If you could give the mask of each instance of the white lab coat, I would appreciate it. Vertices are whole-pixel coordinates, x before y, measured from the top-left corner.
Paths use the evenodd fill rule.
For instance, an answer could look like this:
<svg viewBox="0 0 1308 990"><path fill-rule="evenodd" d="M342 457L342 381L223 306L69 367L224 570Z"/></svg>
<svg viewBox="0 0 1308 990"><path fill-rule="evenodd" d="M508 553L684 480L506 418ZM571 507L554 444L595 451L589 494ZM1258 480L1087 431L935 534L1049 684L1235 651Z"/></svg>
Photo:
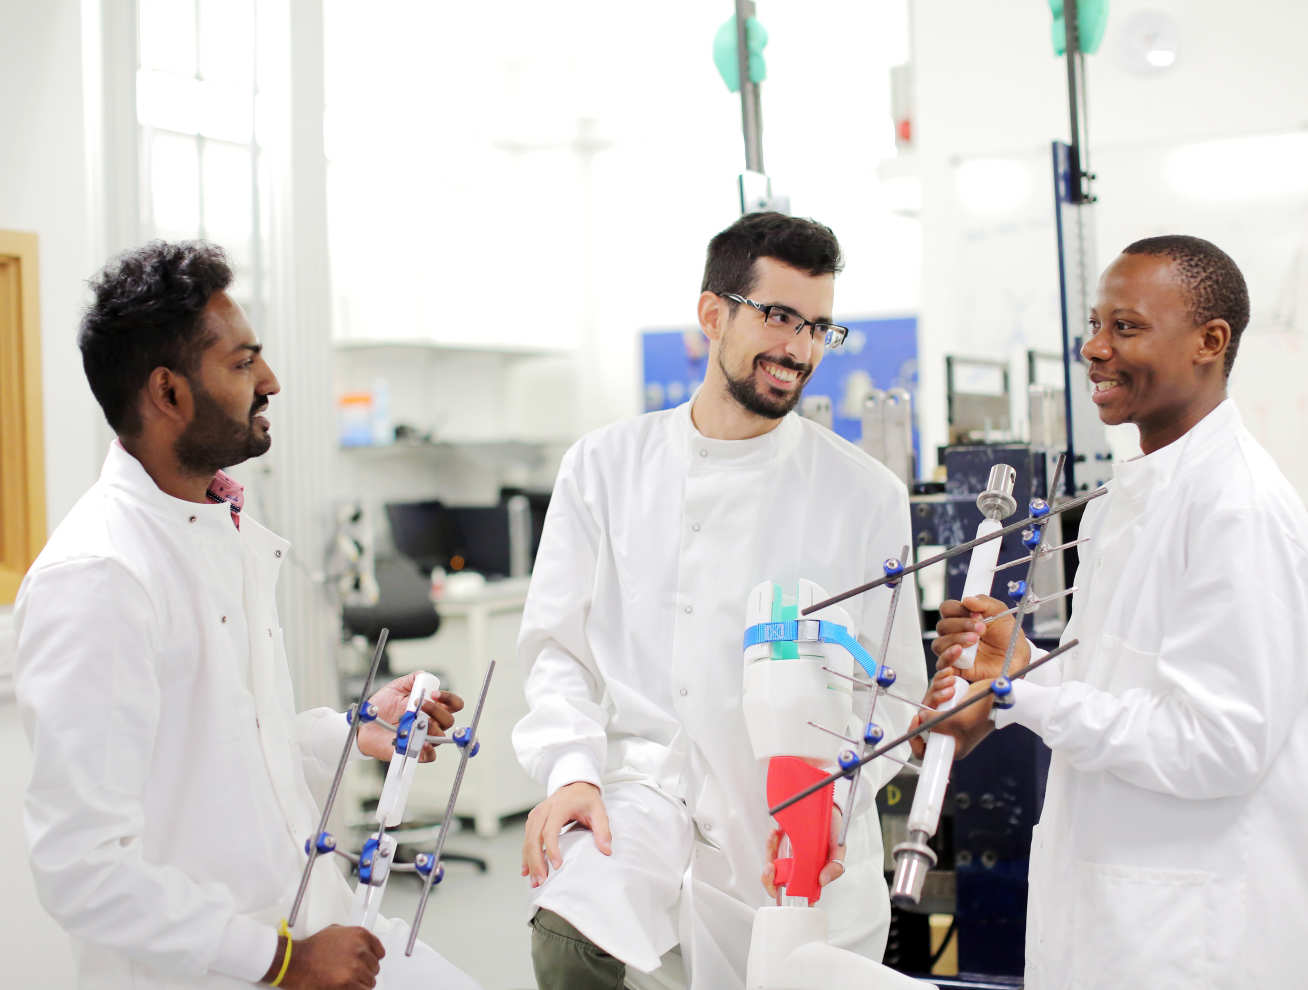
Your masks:
<svg viewBox="0 0 1308 990"><path fill-rule="evenodd" d="M349 729L341 713L321 708L296 715L275 602L275 582L289 545L245 515L238 532L226 504L195 504L162 493L137 461L115 442L98 481L60 524L25 579L16 602L18 704L33 750L33 773L25 801L25 825L39 900L72 937L80 988L224 988L256 983L276 954L276 923L289 913L305 858L303 843L314 831L321 811L310 786L324 794ZM476 986L426 946L403 959L407 926L390 922L376 929L388 949L381 986ZM316 866L294 935L302 937L330 923L348 923L351 896L348 883L330 860Z"/></svg>
<svg viewBox="0 0 1308 990"><path fill-rule="evenodd" d="M1040 734L1053 751L1045 802L1031 852L1026 985L1030 990L1247 988L1301 985L1308 967L1303 921L1308 908L1308 859L1304 839L1308 769L1308 670L1301 646L1308 621L1308 523L1303 505L1271 459L1246 430L1229 399L1168 448L1117 466L1110 493L1088 506L1080 533L1094 540L1082 552L1071 621L1064 635L1082 644L1033 675L1040 683L1015 683L1016 706L996 723L1020 722Z"/></svg>
<svg viewBox="0 0 1308 990"><path fill-rule="evenodd" d="M759 880L771 823L764 791L765 766L754 758L741 709L744 628L748 594L759 581L775 580L792 594L800 577L811 579L834 593L881 575L881 564L910 541L906 489L888 470L833 433L791 413L764 436L742 441L707 440L694 428L687 405L608 426L581 439L565 456L555 486L526 604L519 646L530 710L513 732L522 765L551 792L580 779L602 785L613 828L613 858L599 855L588 833L565 834L565 863L532 895L532 905L555 910L606 950L642 972L656 968L660 955L680 943L695 988L742 987L753 912L768 900ZM845 877L828 888L821 903L831 916L836 941L881 958L890 917L879 825L870 803L851 825ZM905 696L920 697L927 677L911 585L894 624L890 657ZM880 589L845 603L866 646L879 658L890 591ZM876 715L889 737L904 730L913 712L907 705L883 699ZM898 766L883 760L864 778L866 798L892 777ZM848 744L832 739L832 757Z"/></svg>

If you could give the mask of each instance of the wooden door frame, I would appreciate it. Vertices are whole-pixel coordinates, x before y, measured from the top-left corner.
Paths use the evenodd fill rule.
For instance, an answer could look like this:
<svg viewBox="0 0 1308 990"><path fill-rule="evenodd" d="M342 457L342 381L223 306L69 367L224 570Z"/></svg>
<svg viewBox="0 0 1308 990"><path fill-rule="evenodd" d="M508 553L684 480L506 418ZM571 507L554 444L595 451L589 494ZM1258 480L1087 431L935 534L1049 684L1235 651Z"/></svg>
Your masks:
<svg viewBox="0 0 1308 990"><path fill-rule="evenodd" d="M32 233L0 230L0 278L16 289L13 300L0 306L0 423L3 427L3 441L0 445L0 526L4 526L0 543L0 605L12 604L23 576L43 545L46 537L46 502L44 463L39 304L38 299L38 238Z"/></svg>

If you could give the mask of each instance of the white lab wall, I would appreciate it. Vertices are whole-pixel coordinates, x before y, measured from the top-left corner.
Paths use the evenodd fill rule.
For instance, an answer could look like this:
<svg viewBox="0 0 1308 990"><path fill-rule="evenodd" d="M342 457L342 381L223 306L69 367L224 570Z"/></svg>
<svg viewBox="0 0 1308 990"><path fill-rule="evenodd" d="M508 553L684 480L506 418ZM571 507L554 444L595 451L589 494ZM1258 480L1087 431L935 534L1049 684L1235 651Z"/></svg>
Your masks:
<svg viewBox="0 0 1308 990"><path fill-rule="evenodd" d="M1297 436L1304 409L1303 389L1285 370L1303 349L1304 237L1308 212L1308 153L1301 96L1308 80L1297 39L1308 29L1308 8L1288 0L1269 0L1236 6L1215 0L1115 0L1102 50L1087 60L1091 165L1099 176L1097 218L1098 270L1131 240L1168 231L1208 237L1231 254L1248 278L1254 310L1230 386L1249 423L1302 493L1308 491L1308 464ZM1018 362L1025 347L1058 350L1060 338L1049 141L1068 138L1065 63L1051 53L1048 10L1019 0L981 5L915 0L914 23L918 148L915 161L923 180L923 265L920 343L922 355L920 409L925 452L945 438L944 355L1008 356L1019 384ZM1117 53L1130 15L1146 7L1170 12L1180 27L1178 59L1166 73L1147 77L1128 70ZM1134 430L1112 438L1119 453L1131 450ZM976 191L967 187L979 170L983 180ZM1214 140L1257 137L1246 145Z"/></svg>
<svg viewBox="0 0 1308 990"><path fill-rule="evenodd" d="M98 409L83 382L74 336L82 299L79 289L92 266L88 227L83 109L81 12L78 0L56 0L35 4L21 0L0 0L0 94L0 181L0 228L34 231L39 238L42 375L48 520L53 526L95 478L102 454ZM21 795L30 770L29 753L11 696L12 638L9 608L0 606L0 845L16 853L0 903L0 952L5 960L7 985L72 986L72 969L66 938L37 904L32 882L17 853L25 847L21 826Z"/></svg>

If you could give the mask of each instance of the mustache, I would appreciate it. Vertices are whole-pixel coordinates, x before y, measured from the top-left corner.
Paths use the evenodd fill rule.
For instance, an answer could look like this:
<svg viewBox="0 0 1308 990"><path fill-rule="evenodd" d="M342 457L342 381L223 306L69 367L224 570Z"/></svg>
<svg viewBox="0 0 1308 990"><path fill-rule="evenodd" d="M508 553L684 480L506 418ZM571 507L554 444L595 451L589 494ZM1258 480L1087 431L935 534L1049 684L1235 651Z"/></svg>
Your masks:
<svg viewBox="0 0 1308 990"><path fill-rule="evenodd" d="M762 361L766 361L797 372L804 375L808 374L814 369L812 364L798 362L787 356L774 357L766 355L759 355L754 362L756 366Z"/></svg>
<svg viewBox="0 0 1308 990"><path fill-rule="evenodd" d="M250 418L252 418L268 408L269 404L269 400L265 397L258 400L252 405L250 413Z"/></svg>

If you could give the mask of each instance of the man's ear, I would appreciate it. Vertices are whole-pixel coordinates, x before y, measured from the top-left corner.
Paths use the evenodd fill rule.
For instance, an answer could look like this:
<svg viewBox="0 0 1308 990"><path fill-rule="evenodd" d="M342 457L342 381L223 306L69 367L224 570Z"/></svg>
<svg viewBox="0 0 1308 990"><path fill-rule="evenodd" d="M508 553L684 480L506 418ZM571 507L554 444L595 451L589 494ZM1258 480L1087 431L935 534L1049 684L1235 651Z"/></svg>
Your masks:
<svg viewBox="0 0 1308 990"><path fill-rule="evenodd" d="M1218 318L1209 321L1199 328L1197 349L1195 355L1195 363L1201 365L1224 362L1224 356L1231 343L1231 329L1226 320Z"/></svg>
<svg viewBox="0 0 1308 990"><path fill-rule="evenodd" d="M697 307L697 313L700 327L713 344L719 341L729 315L727 301L715 293L708 291L703 291L700 296Z"/></svg>
<svg viewBox="0 0 1308 990"><path fill-rule="evenodd" d="M188 380L167 367L155 367L148 378L144 392L144 411L147 417L161 418L182 427L191 420L194 409L193 397Z"/></svg>

